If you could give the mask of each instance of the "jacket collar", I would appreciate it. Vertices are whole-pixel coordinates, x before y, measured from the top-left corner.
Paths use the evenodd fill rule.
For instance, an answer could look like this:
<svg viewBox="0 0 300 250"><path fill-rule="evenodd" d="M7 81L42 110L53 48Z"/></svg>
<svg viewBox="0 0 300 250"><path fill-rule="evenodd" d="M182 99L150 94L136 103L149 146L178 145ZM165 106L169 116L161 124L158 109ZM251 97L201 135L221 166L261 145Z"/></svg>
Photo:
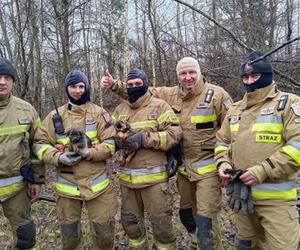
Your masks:
<svg viewBox="0 0 300 250"><path fill-rule="evenodd" d="M4 108L7 107L11 100L12 100L13 96L11 93L8 98L0 102L0 108Z"/></svg>
<svg viewBox="0 0 300 250"><path fill-rule="evenodd" d="M139 108L140 107L148 105L148 104L150 101L151 95L148 89L147 91L144 95L139 98L138 99L136 102L132 103L131 104L128 100L127 102L130 107L130 108L135 109Z"/></svg>
<svg viewBox="0 0 300 250"><path fill-rule="evenodd" d="M274 81L272 84L264 88L256 90L257 91L246 93L243 98L243 103L245 104L245 108L248 108L253 106L257 104L265 102L267 99L272 98L274 98L278 93L277 86Z"/></svg>

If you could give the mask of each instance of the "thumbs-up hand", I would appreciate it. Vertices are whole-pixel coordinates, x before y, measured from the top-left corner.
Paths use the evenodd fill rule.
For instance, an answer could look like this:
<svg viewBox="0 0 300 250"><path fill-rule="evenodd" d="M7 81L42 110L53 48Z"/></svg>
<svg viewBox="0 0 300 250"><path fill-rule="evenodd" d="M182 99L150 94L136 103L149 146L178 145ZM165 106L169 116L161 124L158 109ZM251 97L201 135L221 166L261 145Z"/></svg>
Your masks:
<svg viewBox="0 0 300 250"><path fill-rule="evenodd" d="M115 81L107 68L105 72L105 73L101 80L100 85L101 83L101 88L108 89L112 89L115 84L116 80Z"/></svg>

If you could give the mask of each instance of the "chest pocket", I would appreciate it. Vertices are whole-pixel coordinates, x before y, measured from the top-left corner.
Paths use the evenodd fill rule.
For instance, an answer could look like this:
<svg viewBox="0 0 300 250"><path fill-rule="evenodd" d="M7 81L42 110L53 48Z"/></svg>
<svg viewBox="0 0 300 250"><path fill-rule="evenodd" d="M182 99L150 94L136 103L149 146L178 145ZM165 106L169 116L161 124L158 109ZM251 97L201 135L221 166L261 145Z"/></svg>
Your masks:
<svg viewBox="0 0 300 250"><path fill-rule="evenodd" d="M281 115L269 114L267 115L260 115L256 117L256 120L251 129L256 135L256 142L269 143L281 143L282 141L283 121Z"/></svg>

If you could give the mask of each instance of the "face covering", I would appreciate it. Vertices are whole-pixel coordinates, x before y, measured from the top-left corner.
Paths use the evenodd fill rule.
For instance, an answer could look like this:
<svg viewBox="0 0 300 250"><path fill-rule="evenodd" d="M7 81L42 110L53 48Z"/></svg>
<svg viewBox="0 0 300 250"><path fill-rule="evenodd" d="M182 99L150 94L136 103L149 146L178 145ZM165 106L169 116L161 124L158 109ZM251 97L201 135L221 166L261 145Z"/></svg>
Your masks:
<svg viewBox="0 0 300 250"><path fill-rule="evenodd" d="M128 98L128 100L130 103L134 103L135 102L142 96L146 93L148 89L148 85L143 84L145 85L139 87L127 88Z"/></svg>
<svg viewBox="0 0 300 250"><path fill-rule="evenodd" d="M247 92L254 92L255 90L263 88L268 86L272 84L272 73L261 73L261 75L259 79L255 82L253 84L249 85L244 84L244 86Z"/></svg>

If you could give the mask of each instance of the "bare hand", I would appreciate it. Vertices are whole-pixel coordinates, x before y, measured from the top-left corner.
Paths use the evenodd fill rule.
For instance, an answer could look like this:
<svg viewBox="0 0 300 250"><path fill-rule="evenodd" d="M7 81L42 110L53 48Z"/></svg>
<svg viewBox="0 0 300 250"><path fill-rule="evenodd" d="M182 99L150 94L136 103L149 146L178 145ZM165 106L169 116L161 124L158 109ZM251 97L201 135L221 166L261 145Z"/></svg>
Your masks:
<svg viewBox="0 0 300 250"><path fill-rule="evenodd" d="M29 185L29 189L31 200L31 202L34 202L38 200L40 195L41 189L41 185L37 184L31 184Z"/></svg>
<svg viewBox="0 0 300 250"><path fill-rule="evenodd" d="M223 162L219 168L218 173L221 180L221 186L223 187L227 186L230 180L230 176L231 177L229 174L225 174L225 170L229 170L233 169L231 165L229 163L225 162Z"/></svg>
<svg viewBox="0 0 300 250"><path fill-rule="evenodd" d="M255 185L259 184L259 182L257 178L248 171L247 171L242 175L240 176L240 180L246 185L254 186Z"/></svg>
<svg viewBox="0 0 300 250"><path fill-rule="evenodd" d="M105 73L101 80L100 84L101 86L101 88L106 89L112 89L115 84L116 81L113 78L108 69L106 69Z"/></svg>

